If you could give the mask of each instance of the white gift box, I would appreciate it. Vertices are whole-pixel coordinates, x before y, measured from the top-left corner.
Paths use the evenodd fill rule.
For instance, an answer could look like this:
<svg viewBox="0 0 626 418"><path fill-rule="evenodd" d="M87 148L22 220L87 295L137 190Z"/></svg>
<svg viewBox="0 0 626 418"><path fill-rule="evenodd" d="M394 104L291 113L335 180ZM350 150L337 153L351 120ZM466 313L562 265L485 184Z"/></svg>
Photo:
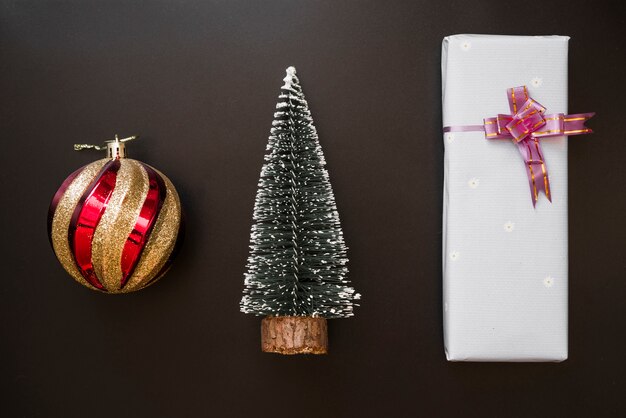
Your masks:
<svg viewBox="0 0 626 418"><path fill-rule="evenodd" d="M515 144L509 140L487 140L484 132L450 132L443 135L445 149L443 219L443 279L444 339L447 360L454 361L564 361L568 355L568 261L567 138L563 136L540 139L548 171L552 203L541 194L535 208L532 204L524 162ZM547 108L548 113L567 112L567 70L568 36L521 36L455 35L444 38L442 49L443 126L481 125L484 118L510 113L507 98L507 88L526 85L530 96Z"/></svg>

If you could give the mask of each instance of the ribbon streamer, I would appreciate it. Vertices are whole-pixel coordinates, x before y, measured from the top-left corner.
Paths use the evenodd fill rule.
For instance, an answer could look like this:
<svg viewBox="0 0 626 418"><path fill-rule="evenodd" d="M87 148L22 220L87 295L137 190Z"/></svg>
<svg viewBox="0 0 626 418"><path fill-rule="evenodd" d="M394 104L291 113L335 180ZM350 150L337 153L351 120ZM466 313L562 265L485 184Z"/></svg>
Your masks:
<svg viewBox="0 0 626 418"><path fill-rule="evenodd" d="M593 133L591 129L585 126L585 122L595 115L595 113L589 113L565 115L563 113L545 114L546 108L528 96L527 86L521 86L507 89L508 99L511 115L500 114L495 117L485 118L482 125L472 125L450 126L444 127L443 132L455 132L484 131L486 139L508 139L516 143L518 149L524 160L530 188L533 207L537 203L539 193L543 191L550 202L551 196L548 174L540 143L539 138L568 135L567 136Z"/></svg>

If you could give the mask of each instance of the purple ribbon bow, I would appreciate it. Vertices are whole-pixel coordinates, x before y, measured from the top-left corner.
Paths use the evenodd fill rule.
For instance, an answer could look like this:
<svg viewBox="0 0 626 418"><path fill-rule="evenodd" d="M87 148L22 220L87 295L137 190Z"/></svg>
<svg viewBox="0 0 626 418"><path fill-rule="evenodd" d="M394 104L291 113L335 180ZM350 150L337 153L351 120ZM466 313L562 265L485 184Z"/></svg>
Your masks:
<svg viewBox="0 0 626 418"><path fill-rule="evenodd" d="M543 191L550 202L551 197L548 174L541 148L539 138L555 136L588 134L594 132L583 124L596 113L590 113L566 115L559 113L545 115L546 108L528 96L527 86L506 89L511 113L507 115L500 114L496 117L484 118L484 125L471 125L444 127L444 132L484 131L486 139L510 139L516 144L524 160L530 188L532 201L535 207L539 192Z"/></svg>

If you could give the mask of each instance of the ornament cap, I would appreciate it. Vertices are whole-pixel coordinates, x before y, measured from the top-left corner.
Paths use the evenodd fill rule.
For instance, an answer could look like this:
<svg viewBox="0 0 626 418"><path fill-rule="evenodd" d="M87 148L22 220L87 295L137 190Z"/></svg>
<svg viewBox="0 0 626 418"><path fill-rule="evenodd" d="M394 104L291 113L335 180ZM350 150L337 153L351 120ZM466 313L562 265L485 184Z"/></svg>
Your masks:
<svg viewBox="0 0 626 418"><path fill-rule="evenodd" d="M107 157L113 159L126 158L126 150L124 142L120 141L117 133L114 140L105 141L107 148Z"/></svg>
<svg viewBox="0 0 626 418"><path fill-rule="evenodd" d="M140 138L136 135L120 139L116 133L113 140L108 140L104 141L104 145L101 146L89 144L74 144L74 150L79 151L86 149L107 150L107 157L113 159L119 159L126 158L126 153L125 142L126 142Z"/></svg>

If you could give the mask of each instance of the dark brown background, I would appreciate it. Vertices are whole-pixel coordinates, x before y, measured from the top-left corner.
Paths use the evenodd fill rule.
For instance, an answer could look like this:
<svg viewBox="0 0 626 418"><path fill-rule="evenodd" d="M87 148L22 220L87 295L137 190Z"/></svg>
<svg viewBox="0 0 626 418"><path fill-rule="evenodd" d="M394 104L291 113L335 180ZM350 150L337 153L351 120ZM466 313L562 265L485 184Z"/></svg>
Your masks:
<svg viewBox="0 0 626 418"><path fill-rule="evenodd" d="M299 1L100 2L96 1L1 1L0 18L1 188L1 311L2 417L187 417L210 416L298 417L405 416L624 416L626 348L625 221L624 46L624 8L615 1L534 2ZM440 47L443 36L458 33L570 35L570 108L573 112L596 111L594 135L570 139L570 359L562 364L452 364L445 361L442 342L441 271L442 147L440 96ZM238 313L253 203L271 120L286 66L296 65L324 146L349 248L351 279L364 297L356 318L330 322L331 355L322 357L282 357L259 352L259 319ZM46 214L50 198L68 173L101 156L95 152L73 153L73 142L97 142L116 133L143 135L130 149L131 155L164 171L178 187L188 218L187 241L173 269L160 284L135 294L111 297L92 292L74 283L57 262L46 238ZM516 12L528 14L528 19L512 19Z"/></svg>

